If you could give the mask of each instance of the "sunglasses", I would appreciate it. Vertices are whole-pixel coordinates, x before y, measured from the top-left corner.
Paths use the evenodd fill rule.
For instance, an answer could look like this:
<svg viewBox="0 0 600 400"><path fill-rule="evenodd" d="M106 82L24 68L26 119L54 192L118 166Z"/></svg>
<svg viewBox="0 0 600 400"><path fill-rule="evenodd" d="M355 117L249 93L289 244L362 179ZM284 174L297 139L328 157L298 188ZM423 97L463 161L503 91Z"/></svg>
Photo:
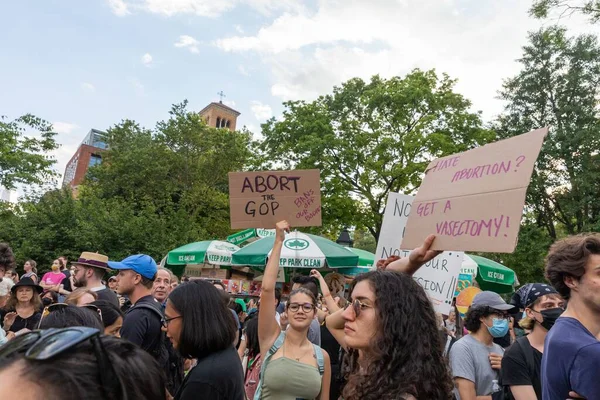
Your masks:
<svg viewBox="0 0 600 400"><path fill-rule="evenodd" d="M37 329L40 329L42 320L51 313L60 310L64 310L71 305L64 303L55 303L45 307L42 313ZM86 308L91 310L98 314L101 322L103 322L102 313L100 309L96 306L92 304L87 304L80 307Z"/></svg>
<svg viewBox="0 0 600 400"><path fill-rule="evenodd" d="M100 338L100 331L94 328L84 327L71 327L60 329L34 330L21 335L8 342L0 348L0 359L6 358L18 353L24 353L24 358L33 361L43 361L48 360L65 352L88 340L92 343L99 368L99 375L101 384L107 398L127 400L127 394L123 385L112 365Z"/></svg>
<svg viewBox="0 0 600 400"><path fill-rule="evenodd" d="M354 300L346 304L347 305L343 308L346 309L350 306L352 306L356 317L358 318L362 310L369 309L367 308L372 308L374 307L365 303L364 303L357 299Z"/></svg>
<svg viewBox="0 0 600 400"><path fill-rule="evenodd" d="M309 303L301 303L303 304L297 303L290 303L288 306L288 310L289 310L293 312L297 312L301 307L303 311L307 313L313 310L314 310L315 306L313 304Z"/></svg>

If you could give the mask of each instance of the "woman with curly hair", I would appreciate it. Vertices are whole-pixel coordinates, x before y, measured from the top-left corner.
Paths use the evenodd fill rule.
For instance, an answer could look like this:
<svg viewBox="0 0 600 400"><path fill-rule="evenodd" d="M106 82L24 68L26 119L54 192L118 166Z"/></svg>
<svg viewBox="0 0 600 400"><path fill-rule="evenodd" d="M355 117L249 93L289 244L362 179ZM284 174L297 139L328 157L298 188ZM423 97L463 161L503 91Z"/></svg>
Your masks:
<svg viewBox="0 0 600 400"><path fill-rule="evenodd" d="M331 332L348 351L344 363L347 382L342 393L343 400L395 400L399 399L412 400L446 400L452 398L452 383L447 364L442 354L440 337L432 304L423 288L413 280L412 275L422 265L440 253L429 250L435 237L431 235L420 248L414 250L408 258L396 260L383 266L386 270L373 271L357 276L351 286L351 306L327 317L326 323Z"/></svg>

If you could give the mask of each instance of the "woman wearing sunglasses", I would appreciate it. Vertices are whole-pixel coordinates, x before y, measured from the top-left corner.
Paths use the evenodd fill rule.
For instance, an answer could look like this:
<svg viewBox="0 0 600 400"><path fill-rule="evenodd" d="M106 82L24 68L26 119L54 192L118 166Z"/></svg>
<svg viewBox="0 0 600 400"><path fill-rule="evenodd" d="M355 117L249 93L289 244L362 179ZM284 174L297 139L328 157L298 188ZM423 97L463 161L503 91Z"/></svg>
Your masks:
<svg viewBox="0 0 600 400"><path fill-rule="evenodd" d="M42 287L34 283L32 279L27 277L21 279L19 283L15 284L11 289L11 294L4 309L0 312L3 322L3 327L6 332L11 332L16 333L23 329L34 330L37 326L41 316L41 303L40 294L43 290ZM7 337L12 337L12 334Z"/></svg>
<svg viewBox="0 0 600 400"><path fill-rule="evenodd" d="M452 397L452 383L446 362L443 357L434 309L424 290L411 276L422 265L440 253L429 250L435 237L431 235L420 248L414 250L409 257L390 263L385 270L374 271L359 275L355 278L351 288L351 304L344 310L340 310L326 318L326 325L341 345L348 350L344 360L346 383L342 393L343 400L364 400L411 399L446 400Z"/></svg>
<svg viewBox="0 0 600 400"><path fill-rule="evenodd" d="M163 374L154 358L148 353L130 342L116 338L102 335L100 330L86 327L73 327L62 329L51 329L26 333L17 337L0 348L0 399L38 400L43 399L81 400L166 400L165 381Z"/></svg>
<svg viewBox="0 0 600 400"><path fill-rule="evenodd" d="M306 336L316 312L316 299L311 291L302 288L291 291L286 307L288 318L288 329L283 333L275 318L276 307L275 290L281 252L286 232L289 232L289 225L285 220L276 224L276 236L273 248L266 267L262 284L258 331L262 363L259 383L255 395L255 399L272 399L293 400L298 398L328 400L331 373L329 355L319 347L311 343Z"/></svg>
<svg viewBox="0 0 600 400"><path fill-rule="evenodd" d="M188 359L196 359L197 363L186 376L174 397L175 400L195 400L200 398L208 400L244 400L244 378L239 356L233 344L237 337L237 328L232 314L220 293L210 282L199 280L195 280L178 287L170 293L166 303L163 329L175 348L182 357Z"/></svg>

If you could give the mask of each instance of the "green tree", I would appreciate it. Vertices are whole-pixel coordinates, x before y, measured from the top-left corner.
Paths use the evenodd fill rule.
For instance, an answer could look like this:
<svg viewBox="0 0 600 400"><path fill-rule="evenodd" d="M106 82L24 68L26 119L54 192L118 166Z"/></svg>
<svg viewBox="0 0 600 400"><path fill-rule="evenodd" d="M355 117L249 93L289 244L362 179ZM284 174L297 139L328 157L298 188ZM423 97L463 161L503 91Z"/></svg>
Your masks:
<svg viewBox="0 0 600 400"><path fill-rule="evenodd" d="M433 72L416 70L404 77L395 77L388 80L375 76L368 83L356 77L335 88L332 94L323 96L312 102L292 101L284 103L285 109L281 122L272 119L262 126L263 139L262 148L269 162L262 167L317 168L321 170L324 231L334 231L344 225L366 228L377 239L379 235L386 198L390 191L413 193L419 187L424 169L430 160L489 142L495 135L483 128L480 115L469 111L472 103L454 91L455 81L444 75L440 78Z"/></svg>
<svg viewBox="0 0 600 400"><path fill-rule="evenodd" d="M54 139L55 134L52 130L52 125L48 122L30 114L26 114L12 121L8 121L5 116L0 116L0 185L13 190L17 184L38 185L54 177L55 173L51 169L55 161L48 153L58 147Z"/></svg>
<svg viewBox="0 0 600 400"><path fill-rule="evenodd" d="M588 16L591 22L596 22L600 21L600 0L535 0L530 10L531 15L537 18L543 19L548 17L552 10L560 11L560 17L565 15L569 16L575 13L581 13Z"/></svg>
<svg viewBox="0 0 600 400"><path fill-rule="evenodd" d="M539 127L551 126L550 133L546 139L536 165L528 193L527 205L537 225L545 228L552 239L559 237L561 227L567 235L597 229L600 218L600 206L598 202L599 184L598 150L600 146L600 120L598 116L598 99L600 95L600 48L596 37L589 35L568 38L565 30L559 27L551 27L530 34L528 44L520 61L523 69L516 76L505 81L501 96L507 103L504 113L498 118L496 129L501 137L510 137Z"/></svg>

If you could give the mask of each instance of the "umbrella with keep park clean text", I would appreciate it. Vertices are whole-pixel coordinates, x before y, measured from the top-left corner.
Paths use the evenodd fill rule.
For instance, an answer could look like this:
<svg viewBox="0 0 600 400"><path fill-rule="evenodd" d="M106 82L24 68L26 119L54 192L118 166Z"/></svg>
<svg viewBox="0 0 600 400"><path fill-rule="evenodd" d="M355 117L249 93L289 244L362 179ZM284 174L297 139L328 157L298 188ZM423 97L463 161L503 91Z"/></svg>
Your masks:
<svg viewBox="0 0 600 400"><path fill-rule="evenodd" d="M238 246L227 242L215 240L202 241L191 243L175 249L168 253L166 264L171 266L175 265L202 264L207 264L223 266L227 266L231 265L232 254L240 249Z"/></svg>
<svg viewBox="0 0 600 400"><path fill-rule="evenodd" d="M374 263L375 254L365 250L350 247L347 249L356 254L359 258L358 264L356 267L348 268L340 268L338 272L345 275L354 276L363 273L371 271Z"/></svg>
<svg viewBox="0 0 600 400"><path fill-rule="evenodd" d="M357 267L360 257L346 248L322 237L295 231L286 234L279 262L279 266L283 268L306 268L310 269L331 268L346 268ZM232 265L246 265L252 267L264 268L270 255L275 240L275 236L264 238L254 242L235 252L232 257Z"/></svg>

